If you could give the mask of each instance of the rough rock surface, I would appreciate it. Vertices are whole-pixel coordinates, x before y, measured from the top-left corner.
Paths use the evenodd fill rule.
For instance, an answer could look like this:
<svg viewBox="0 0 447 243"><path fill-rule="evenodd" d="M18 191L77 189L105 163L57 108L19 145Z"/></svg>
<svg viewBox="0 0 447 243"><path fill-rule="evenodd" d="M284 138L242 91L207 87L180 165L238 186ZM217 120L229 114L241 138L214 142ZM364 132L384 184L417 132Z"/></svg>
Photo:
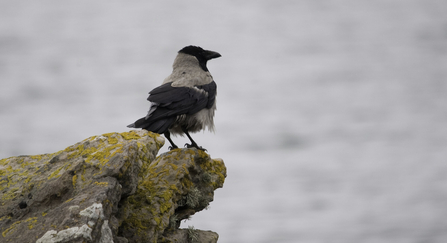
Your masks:
<svg viewBox="0 0 447 243"><path fill-rule="evenodd" d="M214 190L223 186L226 175L226 169L222 159L212 159L205 152L194 149L176 149L156 157L159 149L164 143L164 139L156 134L139 130L121 133L110 133L88 138L61 151L51 154L12 157L0 160L0 242L99 242L103 243L148 242L217 242L218 235L213 232L190 229L179 229L180 221L207 207L213 199Z"/></svg>

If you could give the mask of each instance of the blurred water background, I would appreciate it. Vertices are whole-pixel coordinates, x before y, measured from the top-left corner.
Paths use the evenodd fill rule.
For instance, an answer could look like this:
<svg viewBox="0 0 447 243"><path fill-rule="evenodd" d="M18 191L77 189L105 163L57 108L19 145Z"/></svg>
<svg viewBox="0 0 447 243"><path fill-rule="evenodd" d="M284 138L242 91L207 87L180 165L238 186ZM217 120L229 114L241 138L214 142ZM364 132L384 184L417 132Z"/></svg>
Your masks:
<svg viewBox="0 0 447 243"><path fill-rule="evenodd" d="M217 190L210 209L199 213L181 225L219 232L221 243L237 242L374 243L410 243L447 242L447 2L440 0L338 0L316 1L311 0L185 1L95 1L77 0L65 1L1 0L0 8L0 158L25 154L38 154L55 152L93 135L127 131L126 125L145 115L148 108L147 92L159 85L170 72L177 51L189 43L220 52L223 57L209 62L208 66L218 85L218 108L215 120L217 130L215 134L206 132L193 135L194 139L207 149L213 158L223 158L228 168L228 176L223 189ZM186 138L176 138L177 144L185 144Z"/></svg>

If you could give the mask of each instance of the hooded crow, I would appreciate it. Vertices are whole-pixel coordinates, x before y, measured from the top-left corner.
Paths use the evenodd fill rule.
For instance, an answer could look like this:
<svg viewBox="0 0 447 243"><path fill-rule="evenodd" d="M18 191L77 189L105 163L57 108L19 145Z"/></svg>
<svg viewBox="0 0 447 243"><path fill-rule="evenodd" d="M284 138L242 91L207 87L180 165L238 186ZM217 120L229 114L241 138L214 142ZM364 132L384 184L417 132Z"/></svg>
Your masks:
<svg viewBox="0 0 447 243"><path fill-rule="evenodd" d="M129 125L130 128L141 128L155 133L164 134L170 143L170 150L178 148L173 142L170 137L171 133L175 135L181 135L186 134L192 144L185 144L188 149L192 147L203 150L191 137L189 132L197 132L206 128L212 132L214 129L213 119L216 108L216 94L217 86L206 65L208 60L215 58L222 57L219 53L203 49L197 46L186 46L178 52L173 64L173 71L164 81L162 85L150 91L147 100L151 102L151 106L146 116Z"/></svg>

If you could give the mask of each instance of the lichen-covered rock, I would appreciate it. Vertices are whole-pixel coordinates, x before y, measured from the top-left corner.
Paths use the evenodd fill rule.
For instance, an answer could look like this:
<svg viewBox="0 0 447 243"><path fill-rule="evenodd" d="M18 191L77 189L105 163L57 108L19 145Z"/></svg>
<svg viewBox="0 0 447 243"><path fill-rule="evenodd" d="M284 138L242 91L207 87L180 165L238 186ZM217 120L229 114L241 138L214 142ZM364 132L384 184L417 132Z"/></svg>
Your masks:
<svg viewBox="0 0 447 243"><path fill-rule="evenodd" d="M224 180L226 176L226 169L221 159L211 159L205 152L195 149L177 149L161 155L154 161L146 167L141 170L142 174L141 181L138 185L137 192L124 200L120 209L120 215L119 219L123 221L119 233L132 242L144 242L144 239L159 239L163 242L165 237L173 233L178 229L181 220L185 219L208 206L213 199L214 190L223 186Z"/></svg>
<svg viewBox="0 0 447 243"><path fill-rule="evenodd" d="M156 242L169 241L169 236L175 233L180 220L205 208L213 198L213 191L222 186L225 176L225 166L221 160L212 160L206 153L192 149L177 149L162 155L155 159L159 149L164 143L164 139L156 134L140 131L132 131L123 133L111 133L90 137L57 153L32 156L19 156L0 160L0 242Z"/></svg>

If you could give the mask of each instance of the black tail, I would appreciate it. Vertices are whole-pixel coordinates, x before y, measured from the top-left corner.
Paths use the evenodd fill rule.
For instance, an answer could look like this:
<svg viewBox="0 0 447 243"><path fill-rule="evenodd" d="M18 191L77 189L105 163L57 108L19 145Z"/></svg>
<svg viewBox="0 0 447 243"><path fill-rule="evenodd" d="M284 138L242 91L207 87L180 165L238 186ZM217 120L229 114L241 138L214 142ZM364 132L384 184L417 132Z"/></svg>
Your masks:
<svg viewBox="0 0 447 243"><path fill-rule="evenodd" d="M149 131L161 134L165 133L174 122L175 122L176 118L174 117L167 118L161 119L155 121L151 121L151 119L146 119L146 117L143 117L136 121L136 122L129 125L126 127L133 128L141 128L146 130Z"/></svg>

